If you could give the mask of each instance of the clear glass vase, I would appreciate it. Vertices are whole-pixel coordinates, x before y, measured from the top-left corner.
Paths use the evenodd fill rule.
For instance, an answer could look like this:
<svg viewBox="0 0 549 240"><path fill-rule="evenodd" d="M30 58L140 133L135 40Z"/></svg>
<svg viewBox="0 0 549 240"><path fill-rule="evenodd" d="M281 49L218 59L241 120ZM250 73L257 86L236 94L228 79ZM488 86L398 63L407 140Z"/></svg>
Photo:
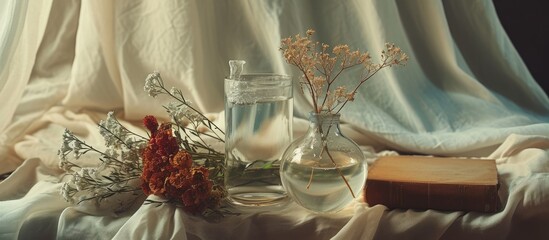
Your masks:
<svg viewBox="0 0 549 240"><path fill-rule="evenodd" d="M283 186L296 203L311 211L323 213L340 211L360 195L365 183L367 171L367 165L364 155L356 143L342 134L339 125L340 114L318 113L311 113L309 119L309 128L306 134L290 144L281 158L280 175Z"/></svg>
<svg viewBox="0 0 549 240"><path fill-rule="evenodd" d="M288 202L287 195L280 182L279 169L280 157L292 140L293 95L292 88L292 80L290 76L274 74L241 74L244 61L230 61L231 67L230 77L225 79L225 113L226 135L225 148L226 152L224 180L229 202L238 207L252 207L281 206Z"/></svg>

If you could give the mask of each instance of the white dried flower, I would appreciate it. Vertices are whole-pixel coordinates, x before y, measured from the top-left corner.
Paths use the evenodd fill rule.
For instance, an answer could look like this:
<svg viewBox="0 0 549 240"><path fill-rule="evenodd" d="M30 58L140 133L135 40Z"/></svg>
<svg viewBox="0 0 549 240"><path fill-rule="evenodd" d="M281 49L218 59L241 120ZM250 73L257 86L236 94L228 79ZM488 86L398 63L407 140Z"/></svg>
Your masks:
<svg viewBox="0 0 549 240"><path fill-rule="evenodd" d="M72 188L68 182L64 182L61 188L61 194L65 200L66 201L72 204L73 202L74 204L74 200L72 196L74 195L74 188Z"/></svg>
<svg viewBox="0 0 549 240"><path fill-rule="evenodd" d="M108 157L110 159L117 159L119 156L119 154L117 150L116 150L111 147L110 147L105 150L104 155Z"/></svg>
<svg viewBox="0 0 549 240"><path fill-rule="evenodd" d="M58 165L59 168L65 171L69 171L71 169L71 165L67 159L65 158L67 157L62 157L59 162Z"/></svg>
<svg viewBox="0 0 549 240"><path fill-rule="evenodd" d="M118 122L114 116L114 112L110 111L107 116L106 120L101 120L99 124L99 131L105 141L105 146L110 147L120 148L121 144L124 144L129 132Z"/></svg>
<svg viewBox="0 0 549 240"><path fill-rule="evenodd" d="M183 112L180 106L182 104L180 104L176 102L170 102L165 106L166 110L170 116L172 118L176 120L181 120L182 117L183 119Z"/></svg>
<svg viewBox="0 0 549 240"><path fill-rule="evenodd" d="M72 132L67 129L65 129L62 136L62 142L61 147L56 154L59 156L59 160L58 167L63 170L68 171L75 165L70 162L68 156L69 158L69 153L73 152L74 159L77 159L87 150L83 148L80 140L77 139Z"/></svg>
<svg viewBox="0 0 549 240"><path fill-rule="evenodd" d="M121 158L123 159L124 163L123 167L123 171L130 172L134 172L137 168L138 172L141 168L140 164L142 163L141 156L139 150L129 150L125 151L121 151Z"/></svg>
<svg viewBox="0 0 549 240"><path fill-rule="evenodd" d="M179 90L177 88L173 87L170 89L170 94L174 95L174 96L178 94L179 92Z"/></svg>
<svg viewBox="0 0 549 240"><path fill-rule="evenodd" d="M75 186L77 191L82 191L86 186L85 182L83 178L80 174L82 174L79 172L75 172L77 173L73 174L73 179L72 177L71 183Z"/></svg>
<svg viewBox="0 0 549 240"><path fill-rule="evenodd" d="M90 200L98 204L104 199L111 196L118 191L121 193L141 190L139 186L127 186L128 179L139 178L142 171L140 155L141 150L145 148L147 140L141 136L139 140L135 134L122 126L116 119L113 112L109 112L106 119L100 122L99 131L105 140L107 147L104 151L98 150L80 140L72 133L68 130L64 131L62 145L58 151L59 159L59 167L67 172L70 178L61 187L60 192L67 202L73 203ZM91 167L82 168L71 161L77 160L84 154L91 151L100 154L99 158L102 162L96 167Z"/></svg>
<svg viewBox="0 0 549 240"><path fill-rule="evenodd" d="M74 154L75 159L79 159L83 152L81 151L83 150L82 147L81 142L77 140L76 140L72 142L72 150Z"/></svg>
<svg viewBox="0 0 549 240"><path fill-rule="evenodd" d="M65 137L71 133L68 133L68 129L65 129L65 131L63 135L63 138L61 147L58 151L58 155L62 161L63 160L66 161L67 159L67 155L72 149L70 146L70 142L71 140L69 138Z"/></svg>
<svg viewBox="0 0 549 240"><path fill-rule="evenodd" d="M181 104L176 102L171 102L167 105L165 107L167 111L171 118L175 119L177 121L181 121L185 119L186 119L192 122L199 122L205 120L206 120L204 116L200 114L188 106L187 104L193 104L189 101L188 100L185 104Z"/></svg>
<svg viewBox="0 0 549 240"><path fill-rule="evenodd" d="M148 95L152 97L155 97L159 94L163 93L162 88L162 81L159 73L158 72L154 72L150 74L149 74L145 80L144 91L148 93Z"/></svg>

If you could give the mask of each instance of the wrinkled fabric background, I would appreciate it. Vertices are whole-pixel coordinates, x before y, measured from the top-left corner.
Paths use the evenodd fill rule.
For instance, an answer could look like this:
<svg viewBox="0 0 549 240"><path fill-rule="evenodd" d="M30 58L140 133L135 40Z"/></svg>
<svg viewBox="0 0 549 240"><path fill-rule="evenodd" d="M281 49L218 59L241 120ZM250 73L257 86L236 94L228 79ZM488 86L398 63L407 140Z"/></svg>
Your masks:
<svg viewBox="0 0 549 240"><path fill-rule="evenodd" d="M286 238L319 239L388 239L541 238L549 233L549 166L549 99L533 79L502 28L491 1L380 1L367 0L333 1L108 1L20 1L11 11L18 16L13 33L3 46L0 70L0 174L15 171L0 184L0 239L76 239L186 239L277 239ZM246 72L274 72L299 76L295 69L285 63L279 50L281 38L303 33L310 28L316 29L317 40L331 44L345 43L378 56L385 42L395 42L411 57L405 68L384 69L367 83L343 112L344 132L362 146L371 146L380 154L422 154L447 156L492 158L497 160L503 210L495 214L406 210L388 210L382 206L373 206L357 201L342 212L332 215L318 215L308 212L293 204L282 210L258 212L226 217L214 223L190 216L170 205L154 206L137 203L122 213L85 205L71 206L59 194L63 173L57 166L57 150L61 143L61 134L66 127L91 144L103 145L96 125L111 109L129 127L139 132L141 118L147 114L166 116L161 106L167 99L151 99L143 90L144 78L152 71L159 71L168 85L177 87L204 112L220 115L218 120L222 123L223 97L223 77L229 73L228 59L244 59ZM306 131L303 119L312 106L300 91L296 80L294 137ZM351 73L343 81L353 81Z"/></svg>

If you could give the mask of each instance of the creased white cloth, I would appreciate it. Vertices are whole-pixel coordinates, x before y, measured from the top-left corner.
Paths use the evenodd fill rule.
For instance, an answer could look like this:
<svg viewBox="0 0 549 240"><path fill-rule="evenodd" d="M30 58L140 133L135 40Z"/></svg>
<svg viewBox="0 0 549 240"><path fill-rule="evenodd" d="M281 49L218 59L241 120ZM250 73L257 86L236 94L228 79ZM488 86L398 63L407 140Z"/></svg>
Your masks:
<svg viewBox="0 0 549 240"><path fill-rule="evenodd" d="M144 205L127 221L114 238L119 239L148 239L152 238L167 239L280 239L288 238L313 239L323 238L335 235L344 226L352 212L352 206L336 214L328 215L318 215L307 211L293 203L292 203L283 209L261 209L255 210L235 216L229 215L207 221L201 218L186 215L182 210L171 205L165 205L157 206L153 204Z"/></svg>
<svg viewBox="0 0 549 240"><path fill-rule="evenodd" d="M224 1L129 1L28 1L17 43L7 56L8 68L2 68L0 96L0 174L15 171L0 183L0 239L56 238L61 239L248 239L252 238L273 239L458 239L545 238L549 233L549 174L549 99L533 79L500 25L491 1L380 0ZM138 202L122 213L89 205L72 206L65 202L58 191L64 180L56 155L64 128L68 128L88 143L103 146L96 124L111 110L132 130L143 131L139 120L148 114L166 117L162 104L167 102L166 98L151 99L143 90L144 78L155 69L161 73L167 85L176 87L203 112L216 114L223 111L223 77L229 73L228 60L246 59L246 72L276 72L295 76L294 136L302 135L306 126L303 118L312 107L297 85L298 72L283 61L279 48L281 38L305 32L308 28L315 28L318 40L329 44L348 43L352 48L367 49L376 59L385 42L394 42L411 57L407 67L385 69L369 80L343 112L343 132L364 147L371 146L381 155L388 149L403 154L425 154L466 157L471 156L496 159L500 183L499 194L505 209L495 214L406 210L388 210L382 206L368 206L359 200L335 216L313 214L293 204L279 211L261 211L226 217L215 223L188 215L171 205L142 205ZM92 167L98 160L89 157L83 164ZM343 81L353 81L352 74L344 77Z"/></svg>
<svg viewBox="0 0 549 240"><path fill-rule="evenodd" d="M90 211L83 207L72 207L62 199L58 189L60 185L52 181L51 177L56 175L42 165L38 159L32 158L28 160L9 178L0 184L2 194L0 226L0 238L7 239L40 235L45 236L56 236L61 239L73 239L78 237L106 239L110 238L121 239L252 239L260 237L267 239L293 238L312 239L411 239L459 239L480 237L490 239L511 238L541 239L549 233L545 226L549 221L549 137L512 135L489 157L496 159L501 187L499 192L504 208L501 212L493 214L409 210L397 210L387 211L385 207L380 205L369 207L361 201L357 201L341 212L333 215L318 215L307 211L292 203L287 208L276 211L265 210L252 213L244 213L238 216L228 216L212 222L186 214L180 209L168 204L161 205L149 204L134 207L120 215L98 211ZM27 186L13 181L21 181L23 174L32 176L35 172L39 172L33 180L26 180ZM34 226L43 226L42 230L37 232L27 230Z"/></svg>

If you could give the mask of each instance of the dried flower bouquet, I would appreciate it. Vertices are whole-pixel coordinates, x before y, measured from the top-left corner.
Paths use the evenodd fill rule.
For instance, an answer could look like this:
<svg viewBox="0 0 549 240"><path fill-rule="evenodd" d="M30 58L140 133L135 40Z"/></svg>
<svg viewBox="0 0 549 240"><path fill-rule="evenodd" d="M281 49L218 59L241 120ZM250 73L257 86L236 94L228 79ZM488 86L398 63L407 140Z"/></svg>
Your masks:
<svg viewBox="0 0 549 240"><path fill-rule="evenodd" d="M98 206L110 201L112 197L126 193L125 197L119 198L115 210L121 211L130 206L132 202L141 197L152 194L163 197L168 202L176 203L189 213L198 214L216 212L226 194L223 184L224 154L211 146L211 141L224 143L224 132L209 119L193 107L184 97L181 90L175 88L167 89L159 73L155 72L146 77L144 90L152 97L162 94L167 95L176 101L164 106L172 121L159 124L155 116L145 116L142 122L151 135L145 137L130 131L117 120L112 111L99 124L99 131L105 141L106 150L101 150L84 142L67 129L63 135L63 143L58 152L60 159L59 166L71 178L62 185L61 193L68 202L77 203L92 201ZM83 154L97 154L101 163L95 167L80 167L79 160Z"/></svg>

